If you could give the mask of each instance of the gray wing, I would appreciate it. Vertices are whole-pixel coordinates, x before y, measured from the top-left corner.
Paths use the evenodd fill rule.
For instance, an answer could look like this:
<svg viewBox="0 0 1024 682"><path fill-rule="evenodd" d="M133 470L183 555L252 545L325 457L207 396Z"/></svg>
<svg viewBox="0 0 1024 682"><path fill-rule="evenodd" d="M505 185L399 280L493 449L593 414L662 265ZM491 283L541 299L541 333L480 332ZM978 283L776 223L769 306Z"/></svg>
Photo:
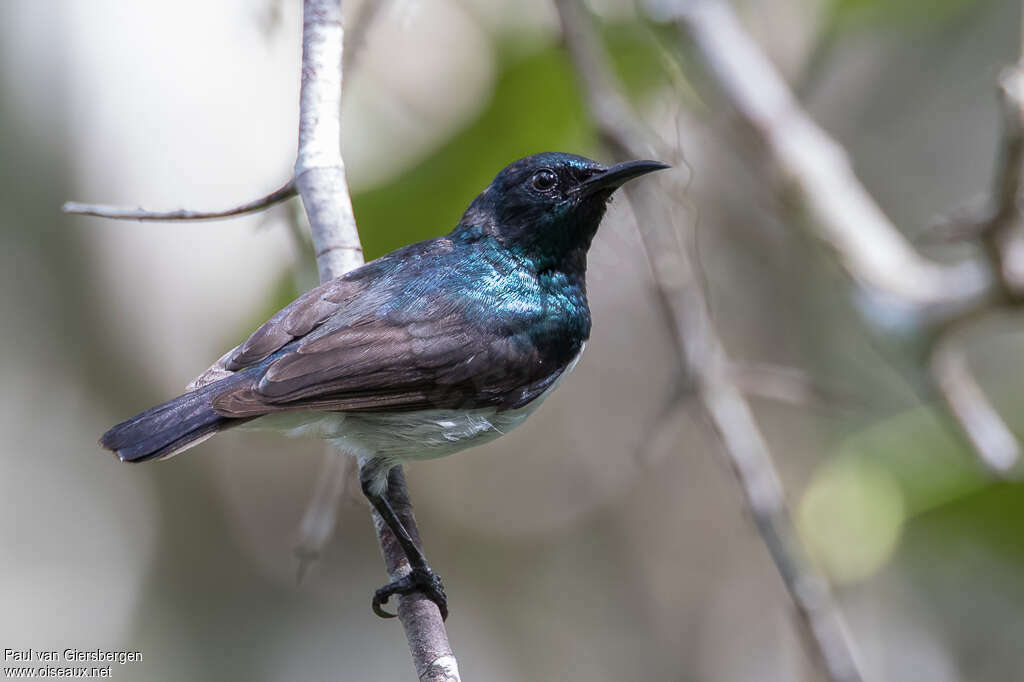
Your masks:
<svg viewBox="0 0 1024 682"><path fill-rule="evenodd" d="M314 288L302 295L263 324L243 343L229 351L189 384L186 389L191 391L231 376L238 370L253 366L294 340L307 334L325 321L347 303L357 296L365 286L363 282L339 278Z"/></svg>
<svg viewBox="0 0 1024 682"><path fill-rule="evenodd" d="M259 380L215 396L212 407L221 415L234 418L249 417L282 410L313 409L344 411L408 411L439 408L518 407L532 401L558 378L566 363L546 361L544 353L525 332L505 334L483 333L454 313L445 319L396 325L384 319L365 319L332 331L299 339L265 361Z"/></svg>
<svg viewBox="0 0 1024 682"><path fill-rule="evenodd" d="M486 322L469 320L442 293L441 283L419 279L414 301L400 314L379 314L382 307L410 293L393 278L396 263L407 263L403 249L310 291L279 312L193 383L201 387L245 369L258 368L253 381L240 385L236 382L213 399L213 408L224 417L240 418L296 409L406 411L446 407L518 407L532 401L556 380L580 348L568 348L556 324L538 334L536 323L504 324L500 330L480 328ZM451 242L443 238L411 247L418 255L442 255L450 251Z"/></svg>

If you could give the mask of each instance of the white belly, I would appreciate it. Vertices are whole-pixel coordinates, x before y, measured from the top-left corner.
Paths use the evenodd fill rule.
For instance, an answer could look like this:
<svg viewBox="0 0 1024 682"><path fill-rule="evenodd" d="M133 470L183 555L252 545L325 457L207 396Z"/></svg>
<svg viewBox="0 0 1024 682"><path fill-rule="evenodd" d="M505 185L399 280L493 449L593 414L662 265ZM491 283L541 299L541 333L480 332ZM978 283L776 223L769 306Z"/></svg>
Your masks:
<svg viewBox="0 0 1024 682"><path fill-rule="evenodd" d="M577 365L586 344L554 383L543 393L524 407L512 410L498 410L491 408L468 410L437 409L412 412L376 413L307 411L274 413L255 420L241 428L276 430L293 437L311 437L330 441L340 449L363 458L379 458L395 463L409 460L438 458L496 439L523 423L526 419Z"/></svg>

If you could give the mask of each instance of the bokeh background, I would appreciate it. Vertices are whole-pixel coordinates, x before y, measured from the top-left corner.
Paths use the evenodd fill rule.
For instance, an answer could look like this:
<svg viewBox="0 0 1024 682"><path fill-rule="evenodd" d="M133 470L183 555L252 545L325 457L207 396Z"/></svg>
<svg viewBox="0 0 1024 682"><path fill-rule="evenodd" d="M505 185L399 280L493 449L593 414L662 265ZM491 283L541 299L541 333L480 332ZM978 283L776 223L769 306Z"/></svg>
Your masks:
<svg viewBox="0 0 1024 682"><path fill-rule="evenodd" d="M298 0L138 3L115 0L6 1L0 4L0 424L0 647L142 649L145 662L113 670L115 680L401 680L412 676L401 628L371 615L368 596L386 579L365 504L356 497L343 506L336 535L302 584L296 584L298 525L320 466L323 445L249 433L228 433L179 458L150 466L122 466L95 445L107 426L171 395L315 279L306 244L294 234L293 206L227 222L146 225L60 215L65 199L165 208L216 208L246 201L279 185L290 173L296 137L301 7ZM627 203L615 202L591 252L589 281L595 326L586 356L570 379L521 430L486 447L407 469L422 535L451 596L450 636L466 680L812 680L816 674L799 642L786 593L744 507L742 494L687 389ZM826 253L780 216L766 174L715 102L702 102L630 2L592 2L638 111L679 149L674 179L693 222L716 321L735 360L799 367L827 390L807 406L755 401L804 540L835 587L867 676L872 680L1001 681L1024 678L1024 487L987 479L924 388L919 329L897 314L865 325L850 286ZM383 8L345 85L344 149L360 230L369 256L450 230L466 204L505 163L529 153L557 149L602 157L547 3L488 0L392 0ZM995 76L1020 52L1019 3L1009 0L754 0L736 4L745 24L798 91L809 110L849 151L860 177L900 228L911 234L987 189L999 134ZM1008 332L981 341L972 353L973 368L1012 426L1024 432L1024 334ZM955 258L963 251L930 246L933 258Z"/></svg>

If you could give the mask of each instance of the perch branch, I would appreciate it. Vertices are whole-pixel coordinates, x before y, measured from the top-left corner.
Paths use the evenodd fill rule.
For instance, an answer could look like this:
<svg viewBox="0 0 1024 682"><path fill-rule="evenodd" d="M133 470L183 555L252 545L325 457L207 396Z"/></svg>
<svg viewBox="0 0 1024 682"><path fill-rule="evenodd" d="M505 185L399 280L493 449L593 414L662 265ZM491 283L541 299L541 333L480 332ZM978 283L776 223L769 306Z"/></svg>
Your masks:
<svg viewBox="0 0 1024 682"><path fill-rule="evenodd" d="M343 32L341 0L303 0L302 75L300 93L299 138L295 174L296 183L309 219L321 282L338 277L362 264L363 254L351 204L341 152L341 120ZM419 679L431 682L456 682L460 679L456 660L449 645L446 631L437 606L419 593L400 597L398 610ZM383 521L374 512L374 523L388 573L394 580L410 570L403 551ZM388 495L390 503L412 536L419 537L401 469L396 469L389 482Z"/></svg>
<svg viewBox="0 0 1024 682"><path fill-rule="evenodd" d="M341 62L343 34L340 0L305 0L303 7L303 31L298 153L295 165L295 181L311 226L316 259L321 282L327 282L363 264L363 256L347 184L341 150L341 127L342 71Z"/></svg>
<svg viewBox="0 0 1024 682"><path fill-rule="evenodd" d="M654 195L651 182L626 187L661 300L670 319L683 363L696 384L698 396L716 431L750 507L757 528L794 603L804 641L815 660L820 662L832 680L853 681L861 679L848 642L847 633L826 581L815 570L799 540L786 509L783 490L769 450L747 400L733 381L725 349L708 313L707 302L688 249L682 247L677 235L689 227L675 218L663 192ZM591 20L577 0L555 0L566 46L578 75L586 101L601 137L620 160L645 156L651 151L671 153L648 133L632 112L614 76Z"/></svg>
<svg viewBox="0 0 1024 682"><path fill-rule="evenodd" d="M240 205L217 211L199 211L184 209L162 212L151 211L140 208L135 209L110 205L73 202L66 202L62 207L63 212L72 214L89 215L114 219L145 221L202 221L228 218L260 211L295 196L297 191L294 181L290 180L273 192L257 199Z"/></svg>

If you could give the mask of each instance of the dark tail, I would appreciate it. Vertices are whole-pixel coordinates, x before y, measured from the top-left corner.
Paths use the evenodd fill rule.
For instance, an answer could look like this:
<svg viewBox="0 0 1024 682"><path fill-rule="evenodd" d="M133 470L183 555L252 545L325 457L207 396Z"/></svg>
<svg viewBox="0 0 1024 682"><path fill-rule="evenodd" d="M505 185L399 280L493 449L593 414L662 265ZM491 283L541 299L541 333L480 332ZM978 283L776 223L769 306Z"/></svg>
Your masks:
<svg viewBox="0 0 1024 682"><path fill-rule="evenodd" d="M122 461L136 462L167 458L197 444L221 430L249 420L222 417L212 409L211 403L214 396L226 390L239 381L248 380L244 372L180 396L137 415L111 428L100 439L100 445L115 452Z"/></svg>

